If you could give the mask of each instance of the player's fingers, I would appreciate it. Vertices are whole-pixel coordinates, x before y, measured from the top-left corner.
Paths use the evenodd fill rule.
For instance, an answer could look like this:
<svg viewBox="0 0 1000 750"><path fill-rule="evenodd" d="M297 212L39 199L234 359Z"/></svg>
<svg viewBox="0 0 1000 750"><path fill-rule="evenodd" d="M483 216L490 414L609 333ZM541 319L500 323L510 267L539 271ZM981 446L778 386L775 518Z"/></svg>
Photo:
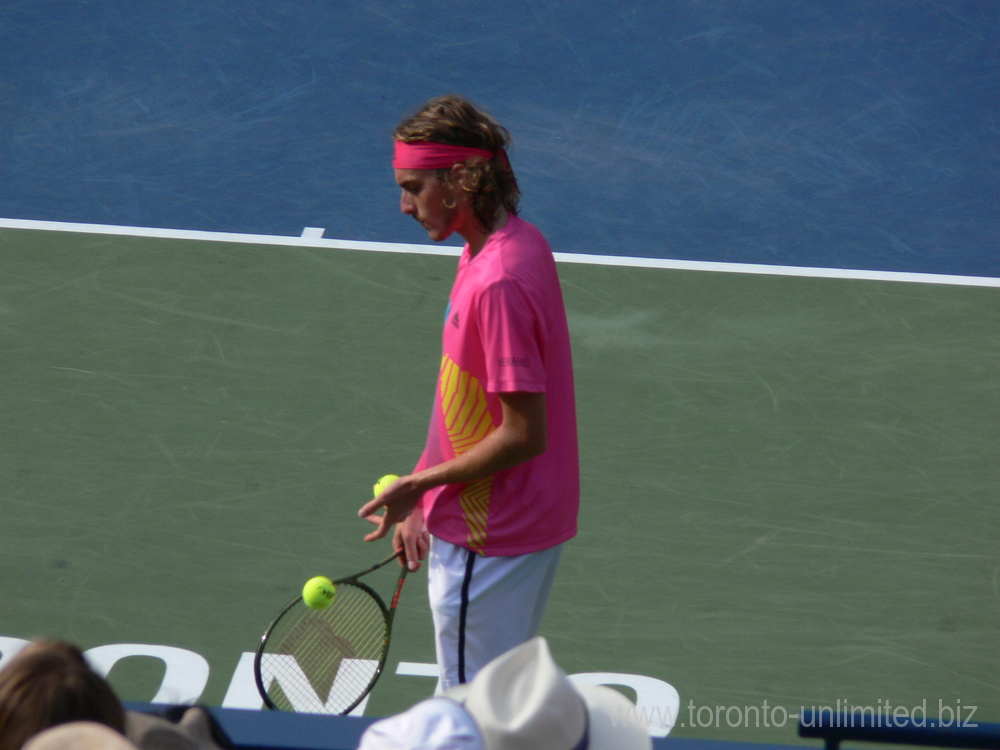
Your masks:
<svg viewBox="0 0 1000 750"><path fill-rule="evenodd" d="M365 536L364 541L368 542L380 539L386 536L389 528L389 524L385 522L385 516L377 517L379 525L376 529Z"/></svg>
<svg viewBox="0 0 1000 750"><path fill-rule="evenodd" d="M429 552L429 536L425 529L417 539L417 545L418 560L424 560Z"/></svg>
<svg viewBox="0 0 1000 750"><path fill-rule="evenodd" d="M367 517L372 515L385 504L378 497L372 500L367 502L358 512L359 517Z"/></svg>
<svg viewBox="0 0 1000 750"><path fill-rule="evenodd" d="M421 565L420 561L423 556L419 551L418 539L404 535L403 539L404 545L404 550L409 572L414 572L420 569Z"/></svg>
<svg viewBox="0 0 1000 750"><path fill-rule="evenodd" d="M402 567L406 565L405 544L402 531L403 527L398 523L394 528L392 543L393 550L397 553L404 552L404 554L397 559L399 565Z"/></svg>

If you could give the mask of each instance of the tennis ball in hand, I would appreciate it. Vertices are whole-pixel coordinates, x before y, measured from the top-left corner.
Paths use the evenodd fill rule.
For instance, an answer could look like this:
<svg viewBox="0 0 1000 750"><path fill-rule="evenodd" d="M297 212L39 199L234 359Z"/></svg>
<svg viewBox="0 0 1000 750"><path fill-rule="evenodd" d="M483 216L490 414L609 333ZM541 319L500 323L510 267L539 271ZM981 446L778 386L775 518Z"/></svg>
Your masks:
<svg viewBox="0 0 1000 750"><path fill-rule="evenodd" d="M399 476L394 474L386 474L375 483L373 487L374 493L374 497L377 497L384 492L386 488L394 482L399 479Z"/></svg>
<svg viewBox="0 0 1000 750"><path fill-rule="evenodd" d="M331 604L334 600L336 593L335 587L329 578L322 576L316 576L307 581L303 588L302 597L307 606L315 610L322 610Z"/></svg>

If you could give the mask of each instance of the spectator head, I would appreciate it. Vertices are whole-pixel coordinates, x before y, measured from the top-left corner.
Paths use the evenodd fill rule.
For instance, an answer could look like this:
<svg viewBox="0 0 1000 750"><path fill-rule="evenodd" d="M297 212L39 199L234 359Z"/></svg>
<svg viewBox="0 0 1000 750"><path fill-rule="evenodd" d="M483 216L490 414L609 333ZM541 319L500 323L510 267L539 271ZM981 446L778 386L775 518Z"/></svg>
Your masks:
<svg viewBox="0 0 1000 750"><path fill-rule="evenodd" d="M36 735L23 746L23 750L137 750L136 746L120 734L104 724L93 722L71 722L50 728Z"/></svg>
<svg viewBox="0 0 1000 750"><path fill-rule="evenodd" d="M28 645L0 671L0 750L20 750L28 739L48 728L74 721L89 721L102 724L123 735L125 726L124 709L109 684L90 667L82 653L75 645L61 641L40 640Z"/></svg>

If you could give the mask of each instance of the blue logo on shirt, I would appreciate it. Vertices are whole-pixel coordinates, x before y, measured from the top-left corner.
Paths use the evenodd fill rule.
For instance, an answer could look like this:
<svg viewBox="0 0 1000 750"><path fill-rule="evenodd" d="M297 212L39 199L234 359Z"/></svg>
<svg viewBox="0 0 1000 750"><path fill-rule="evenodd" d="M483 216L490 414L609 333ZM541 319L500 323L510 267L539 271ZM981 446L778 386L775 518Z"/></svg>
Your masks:
<svg viewBox="0 0 1000 750"><path fill-rule="evenodd" d="M447 323L449 319L451 312L451 301L449 298L448 304L446 308L445 315L445 323ZM451 322L454 327L459 328L459 316L457 312L451 318Z"/></svg>

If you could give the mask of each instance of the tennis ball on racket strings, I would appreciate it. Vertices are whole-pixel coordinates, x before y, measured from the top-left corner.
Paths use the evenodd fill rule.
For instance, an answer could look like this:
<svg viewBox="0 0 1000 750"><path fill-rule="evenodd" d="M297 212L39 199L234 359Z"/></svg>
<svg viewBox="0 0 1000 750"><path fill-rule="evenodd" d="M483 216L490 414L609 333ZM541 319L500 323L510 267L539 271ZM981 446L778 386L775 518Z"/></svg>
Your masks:
<svg viewBox="0 0 1000 750"><path fill-rule="evenodd" d="M315 610L321 610L327 607L333 602L336 595L336 591L335 586L330 579L324 576L317 576L308 580L303 588L302 597L306 605Z"/></svg>
<svg viewBox="0 0 1000 750"><path fill-rule="evenodd" d="M373 485L374 497L377 497L384 492L386 488L394 482L399 479L399 476L394 474L386 474Z"/></svg>

